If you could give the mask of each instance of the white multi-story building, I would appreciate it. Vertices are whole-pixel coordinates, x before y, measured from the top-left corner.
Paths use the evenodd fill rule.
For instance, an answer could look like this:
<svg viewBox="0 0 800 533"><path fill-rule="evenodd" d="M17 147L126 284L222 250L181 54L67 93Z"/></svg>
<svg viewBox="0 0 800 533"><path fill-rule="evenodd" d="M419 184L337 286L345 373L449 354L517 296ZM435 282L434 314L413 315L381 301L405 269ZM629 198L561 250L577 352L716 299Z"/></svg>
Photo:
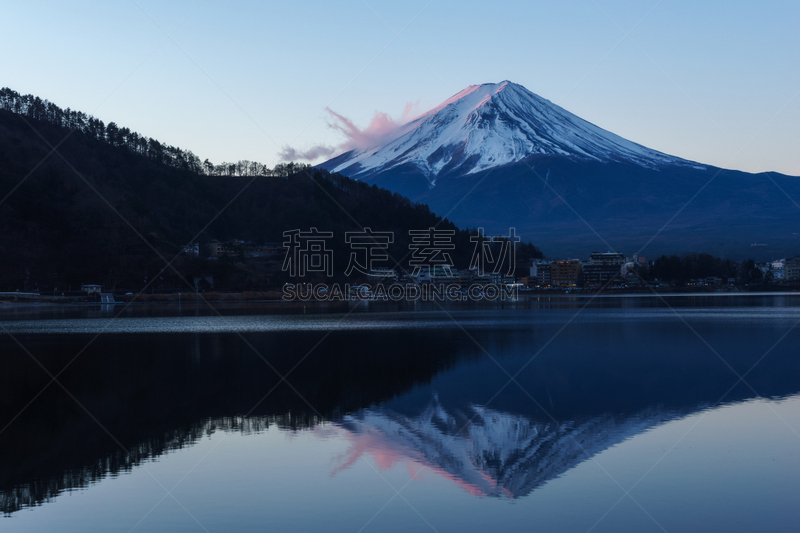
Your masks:
<svg viewBox="0 0 800 533"><path fill-rule="evenodd" d="M785 259L779 259L771 262L772 273L775 280L780 280L785 279Z"/></svg>
<svg viewBox="0 0 800 533"><path fill-rule="evenodd" d="M787 258L784 263L784 276L785 280L790 281L795 281L800 280L800 256L792 258Z"/></svg>

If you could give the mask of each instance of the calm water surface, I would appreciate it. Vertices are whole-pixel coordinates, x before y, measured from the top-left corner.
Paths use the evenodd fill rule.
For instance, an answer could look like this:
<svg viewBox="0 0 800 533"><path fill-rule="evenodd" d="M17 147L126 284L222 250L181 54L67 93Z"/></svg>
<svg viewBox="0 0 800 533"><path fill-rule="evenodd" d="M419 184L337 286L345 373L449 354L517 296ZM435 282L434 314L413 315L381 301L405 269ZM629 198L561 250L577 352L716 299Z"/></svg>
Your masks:
<svg viewBox="0 0 800 533"><path fill-rule="evenodd" d="M539 297L515 303L441 309L430 305L361 304L355 307L268 303L220 305L214 310L201 306L59 307L0 307L0 530L5 531L431 531L797 531L800 527L800 327L800 295L712 297L622 298Z"/></svg>

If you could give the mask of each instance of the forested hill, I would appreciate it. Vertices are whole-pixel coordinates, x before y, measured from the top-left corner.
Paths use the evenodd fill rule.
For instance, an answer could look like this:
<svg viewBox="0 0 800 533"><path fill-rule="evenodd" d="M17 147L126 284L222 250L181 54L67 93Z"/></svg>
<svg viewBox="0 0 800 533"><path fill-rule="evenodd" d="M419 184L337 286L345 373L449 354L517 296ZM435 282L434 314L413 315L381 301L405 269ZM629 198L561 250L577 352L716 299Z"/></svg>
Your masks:
<svg viewBox="0 0 800 533"><path fill-rule="evenodd" d="M262 163L244 160L214 164L207 159L203 161L190 150L186 150L163 143L112 122L106 124L101 120L85 113L68 108L64 109L49 101L30 94L23 95L9 88L0 88L0 110L5 110L32 120L44 122L81 133L90 138L113 146L122 148L156 162L179 169L202 174L224 176L287 176L310 166L294 163L277 164L273 169Z"/></svg>
<svg viewBox="0 0 800 533"><path fill-rule="evenodd" d="M389 253L398 259L408 252L408 230L435 227L455 230L453 257L458 266L466 266L472 250L468 232L430 212L426 205L414 204L402 196L337 175L301 166L263 170L257 175L210 175L171 156L168 161L112 141L106 138L37 118L36 112L17 113L0 109L0 276L0 291L19 290L41 291L75 289L80 283L101 283L107 288L137 290L156 276L153 289L188 289L172 270L162 271L165 263L151 247L170 261L196 236L195 242L242 240L259 243L284 241L283 231L313 227L335 233L329 247L334 249L337 275L345 270L350 248L344 242L344 233L365 227L396 233ZM217 289L260 289L279 285L284 279L280 269L282 257L258 260L206 260L202 256L180 255L173 265L185 277L213 275ZM302 171L286 177L280 175L289 169ZM525 250L538 253L532 245Z"/></svg>

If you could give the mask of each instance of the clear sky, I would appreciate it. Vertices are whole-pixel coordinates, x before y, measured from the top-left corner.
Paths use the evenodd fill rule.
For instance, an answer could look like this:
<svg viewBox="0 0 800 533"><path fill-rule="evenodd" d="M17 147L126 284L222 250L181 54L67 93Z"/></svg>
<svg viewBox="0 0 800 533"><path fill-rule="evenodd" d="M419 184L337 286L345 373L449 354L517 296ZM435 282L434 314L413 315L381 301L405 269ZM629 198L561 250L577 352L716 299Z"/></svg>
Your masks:
<svg viewBox="0 0 800 533"><path fill-rule="evenodd" d="M302 150L320 143L336 145L345 139L330 127L326 106L365 128L377 110L399 118L409 101L424 111L471 84L511 80L618 135L663 152L713 165L750 171L773 170L800 176L800 2L792 1L587 0L483 2L442 0L299 2L193 0L164 2L152 0L51 2L30 0L4 4L0 21L0 85L46 98L63 107L78 109L218 162L248 159L274 164L283 145Z"/></svg>

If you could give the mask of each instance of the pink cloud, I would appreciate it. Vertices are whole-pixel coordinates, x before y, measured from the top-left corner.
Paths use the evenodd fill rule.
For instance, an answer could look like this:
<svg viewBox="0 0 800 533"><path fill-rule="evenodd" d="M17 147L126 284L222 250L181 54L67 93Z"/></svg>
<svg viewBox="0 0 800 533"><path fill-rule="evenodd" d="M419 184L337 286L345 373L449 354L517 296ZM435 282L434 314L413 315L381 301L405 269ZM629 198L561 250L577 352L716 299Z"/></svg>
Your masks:
<svg viewBox="0 0 800 533"><path fill-rule="evenodd" d="M325 109L335 121L328 125L334 129L340 132L346 137L346 141L341 145L344 150L360 149L363 150L378 145L388 136L404 124L403 120L397 121L384 112L376 111L372 119L366 128L361 129L354 124L351 120L336 112L328 108Z"/></svg>
<svg viewBox="0 0 800 533"><path fill-rule="evenodd" d="M403 124L407 123L417 118L421 115L418 111L420 100L415 101L417 102L411 102L407 103L404 109L401 120L402 120Z"/></svg>
<svg viewBox="0 0 800 533"><path fill-rule="evenodd" d="M394 119L388 114L377 110L366 128L360 128L350 119L328 108L325 109L332 119L328 126L344 135L345 139L342 143L336 146L324 145L315 145L306 150L298 150L288 146L283 147L279 155L282 161L301 160L311 161L322 158L329 158L335 154L355 150L363 150L380 145L392 135L397 129L420 116L418 112L419 101L412 103L407 103L399 119Z"/></svg>

